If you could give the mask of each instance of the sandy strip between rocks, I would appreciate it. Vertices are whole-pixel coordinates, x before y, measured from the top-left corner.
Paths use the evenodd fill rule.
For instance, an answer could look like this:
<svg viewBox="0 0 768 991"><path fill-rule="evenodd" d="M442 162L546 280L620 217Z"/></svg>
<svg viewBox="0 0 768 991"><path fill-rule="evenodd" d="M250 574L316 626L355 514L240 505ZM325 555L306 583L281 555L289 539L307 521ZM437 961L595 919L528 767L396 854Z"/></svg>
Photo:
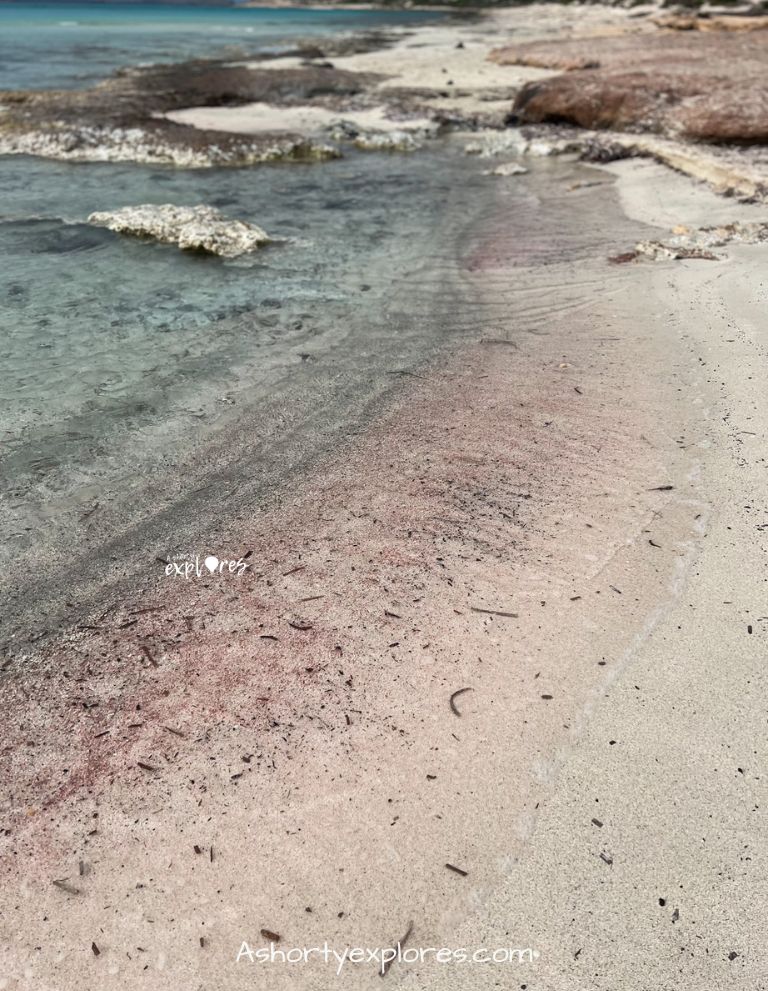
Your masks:
<svg viewBox="0 0 768 991"><path fill-rule="evenodd" d="M743 247L726 261L609 266L603 256L525 270L513 219L502 210L467 266L467 278L487 299L474 341L414 382L403 400L303 485L279 511L240 524L220 556L251 550L252 571L240 580L166 581L14 676L7 698L4 761L12 796L4 812L2 988L72 988L362 989L382 986L374 963L347 964L338 979L328 966L234 963L243 940L261 947L277 932L281 947L386 947L409 931L408 947L527 947L541 955L529 965L393 965L385 981L404 988L653 988L755 987L764 967L761 818L765 737L763 559L765 343L759 320L761 250ZM704 193L688 203L677 178L658 171L649 187L656 221L671 215L680 223L712 208ZM641 210L632 162L618 180L630 215ZM605 189L576 193L610 217Z"/></svg>
<svg viewBox="0 0 768 991"><path fill-rule="evenodd" d="M429 118L409 118L406 122L393 120L387 113L384 106L364 110L340 112L314 106L282 107L257 102L234 107L193 107L167 113L163 115L166 119L204 129L227 131L231 133L252 134L266 133L287 130L310 134L334 127L345 121L350 122L359 128L380 131L396 131L402 129L435 131L437 126Z"/></svg>
<svg viewBox="0 0 768 991"><path fill-rule="evenodd" d="M437 24L389 31L399 39L391 46L365 53L332 57L335 68L354 72L378 74L382 77L376 87L385 103L394 90L418 90L422 107L448 114L508 114L514 94L524 83L557 74L554 70L515 65L500 65L488 60L489 53L502 42L518 42L655 30L649 19L629 16L625 9L596 6L575 8L547 3L487 12L475 20L453 19ZM341 119L354 120L359 126L385 130L405 126L399 115L388 116L382 107L335 113L317 108L276 108L257 103L238 107L191 107L165 115L171 120L201 128L251 134L267 130L294 130L310 132ZM304 59L288 56L254 64L261 69L290 69L302 67ZM413 128L428 126L428 122L414 120L407 125ZM639 12L647 12L655 8L644 5Z"/></svg>

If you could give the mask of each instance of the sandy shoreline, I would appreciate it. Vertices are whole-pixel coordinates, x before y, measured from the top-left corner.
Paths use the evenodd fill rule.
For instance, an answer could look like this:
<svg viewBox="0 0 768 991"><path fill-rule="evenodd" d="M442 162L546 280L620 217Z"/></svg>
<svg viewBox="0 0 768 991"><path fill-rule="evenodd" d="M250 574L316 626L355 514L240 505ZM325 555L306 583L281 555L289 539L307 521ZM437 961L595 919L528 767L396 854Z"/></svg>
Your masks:
<svg viewBox="0 0 768 991"><path fill-rule="evenodd" d="M521 199L514 177L496 177L496 209L444 264L469 301L464 336L407 377L357 434L338 442L267 510L222 507L217 554L250 562L245 575L178 579L156 567L130 601L105 602L103 615L6 665L0 989L35 987L324 989L381 987L375 964L279 966L236 962L243 941L262 948L277 933L280 947L385 947L408 933L408 947L532 947L532 963L465 966L396 962L384 979L405 989L531 988L537 991L759 989L764 981L764 673L765 435L764 244L727 244L708 259L610 262L643 240L668 240L674 229L768 221L766 207L725 198L656 162L627 160L592 168L566 158L528 160L537 184ZM431 50L420 60L400 51L410 85L433 85L440 59ZM390 50L340 58L341 71L378 73ZM465 102L498 83L499 66L466 84ZM477 167L520 158L513 150Z"/></svg>
<svg viewBox="0 0 768 991"><path fill-rule="evenodd" d="M497 224L465 266L489 304L474 345L457 352L299 492L286 510L238 528L237 547L254 547L254 572L243 584L167 583L107 621L104 632L80 633L49 655L45 683L37 671L13 680L6 743L16 797L3 890L11 916L4 969L15 981L78 982L91 973L103 988L127 986L146 966L169 988L213 980L217 987L328 987L323 967L251 972L234 962L242 939L261 945L260 928L279 933L286 945L387 945L413 922L414 946L532 945L542 954L520 980L554 988L576 973L581 987L608 988L620 973L629 988L639 965L633 941L652 940L658 986L698 989L704 977L750 988L763 965L762 949L746 945L737 908L758 896L744 852L757 838L745 818L729 844L699 791L716 772L722 823L762 801L755 709L743 685L759 683L760 599L747 598L730 553L742 561L748 540L719 542L717 534L737 521L726 510L758 495L759 471L731 440L737 425L759 452L760 411L751 407L754 386L710 381L700 353L734 352L723 335L735 315L746 360L751 351L752 302L732 302L746 274L760 264L760 247L742 248L734 260L609 266L603 254L531 270L501 207ZM614 167L627 210L645 219L648 207L694 223L725 203L700 192L686 204L687 185L656 167L631 164ZM386 978L405 987L483 987L505 974L401 966ZM597 204L596 187L585 186L572 209L574 233ZM359 965L340 978L341 986L378 987L376 971ZM611 912L565 925L576 888L583 911ZM680 962L680 935L703 945ZM451 712L449 697L466 686L459 716ZM51 886L51 878L69 878L78 895ZM560 201L556 218L567 238L568 208ZM723 875L740 864L738 895ZM614 229L639 233L614 210ZM632 187L637 167L655 170ZM738 651L738 680L728 673Z"/></svg>

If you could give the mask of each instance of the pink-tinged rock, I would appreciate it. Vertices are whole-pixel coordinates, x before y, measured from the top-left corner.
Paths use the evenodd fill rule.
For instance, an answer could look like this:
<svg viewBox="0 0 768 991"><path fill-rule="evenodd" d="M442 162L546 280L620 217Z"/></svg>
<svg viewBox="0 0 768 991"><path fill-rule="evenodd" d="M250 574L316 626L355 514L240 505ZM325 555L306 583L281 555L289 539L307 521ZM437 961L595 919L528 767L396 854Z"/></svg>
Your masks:
<svg viewBox="0 0 768 991"><path fill-rule="evenodd" d="M540 64L564 64L571 59L593 59L601 68L580 70L527 84L521 90L514 105L514 112L523 123L569 123L586 128L649 132L710 142L760 144L768 142L768 32L759 30L748 32L661 32L529 45L516 50L519 58L537 58Z"/></svg>

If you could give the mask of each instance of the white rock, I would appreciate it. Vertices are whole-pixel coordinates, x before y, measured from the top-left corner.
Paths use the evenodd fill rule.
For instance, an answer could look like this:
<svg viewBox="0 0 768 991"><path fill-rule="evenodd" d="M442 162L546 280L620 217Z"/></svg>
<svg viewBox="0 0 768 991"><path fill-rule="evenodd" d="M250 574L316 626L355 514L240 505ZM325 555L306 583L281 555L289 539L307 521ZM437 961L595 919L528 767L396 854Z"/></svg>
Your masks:
<svg viewBox="0 0 768 991"><path fill-rule="evenodd" d="M501 164L490 170L486 171L482 174L503 177L518 175L527 174L529 170L516 162L509 162Z"/></svg>
<svg viewBox="0 0 768 991"><path fill-rule="evenodd" d="M526 152L528 143L519 130L512 129L500 130L485 130L477 132L472 141L466 144L464 149L467 154L477 155L482 158L494 157L499 154L508 153L516 153L520 154Z"/></svg>
<svg viewBox="0 0 768 991"><path fill-rule="evenodd" d="M489 158L503 154L530 155L536 157L547 157L581 150L581 143L577 140L565 138L527 138L521 131L514 128L509 128L501 131L487 130L476 132L472 141L465 145L464 149L467 154L477 155L482 158Z"/></svg>
<svg viewBox="0 0 768 991"><path fill-rule="evenodd" d="M277 136L272 140L254 142L244 135L241 143L226 147L211 142L198 148L165 142L159 135L147 133L140 128L117 128L93 126L44 130L0 132L0 155L24 154L75 162L132 162L170 165L181 168L199 168L252 165L266 162L295 160L318 161L341 157L339 151L329 144L288 136Z"/></svg>
<svg viewBox="0 0 768 991"><path fill-rule="evenodd" d="M202 251L228 258L233 258L252 251L267 243L270 239L264 230L253 224L243 221L229 219L210 206L181 207L165 204L126 207L115 211L93 213L88 218L89 223L118 232L151 237L163 243L175 244L181 249Z"/></svg>

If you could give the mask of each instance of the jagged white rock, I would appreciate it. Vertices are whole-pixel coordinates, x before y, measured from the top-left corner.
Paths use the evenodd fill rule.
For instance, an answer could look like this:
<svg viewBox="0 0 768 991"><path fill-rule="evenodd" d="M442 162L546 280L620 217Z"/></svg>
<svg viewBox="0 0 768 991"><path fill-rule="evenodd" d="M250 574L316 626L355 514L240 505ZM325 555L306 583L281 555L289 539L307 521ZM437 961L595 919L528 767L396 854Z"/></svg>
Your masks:
<svg viewBox="0 0 768 991"><path fill-rule="evenodd" d="M519 130L512 128L500 131L489 129L476 132L472 140L464 146L465 153L483 158L492 158L502 154L530 155L536 157L546 157L580 150L580 143L570 138L559 138L527 137Z"/></svg>
<svg viewBox="0 0 768 991"><path fill-rule="evenodd" d="M172 144L140 128L116 128L84 125L71 128L64 127L44 130L0 132L0 155L22 154L75 162L130 162L169 165L181 168L201 168L250 165L287 160L318 161L341 157L339 151L329 144L315 142L305 138L278 137L269 142L251 142L248 136L229 148L213 143L200 147Z"/></svg>
<svg viewBox="0 0 768 991"><path fill-rule="evenodd" d="M253 251L271 240L264 230L254 224L228 218L210 206L181 207L168 204L130 206L114 211L92 213L88 218L89 223L123 233L151 237L164 243L176 244L180 249L203 251L229 259Z"/></svg>

